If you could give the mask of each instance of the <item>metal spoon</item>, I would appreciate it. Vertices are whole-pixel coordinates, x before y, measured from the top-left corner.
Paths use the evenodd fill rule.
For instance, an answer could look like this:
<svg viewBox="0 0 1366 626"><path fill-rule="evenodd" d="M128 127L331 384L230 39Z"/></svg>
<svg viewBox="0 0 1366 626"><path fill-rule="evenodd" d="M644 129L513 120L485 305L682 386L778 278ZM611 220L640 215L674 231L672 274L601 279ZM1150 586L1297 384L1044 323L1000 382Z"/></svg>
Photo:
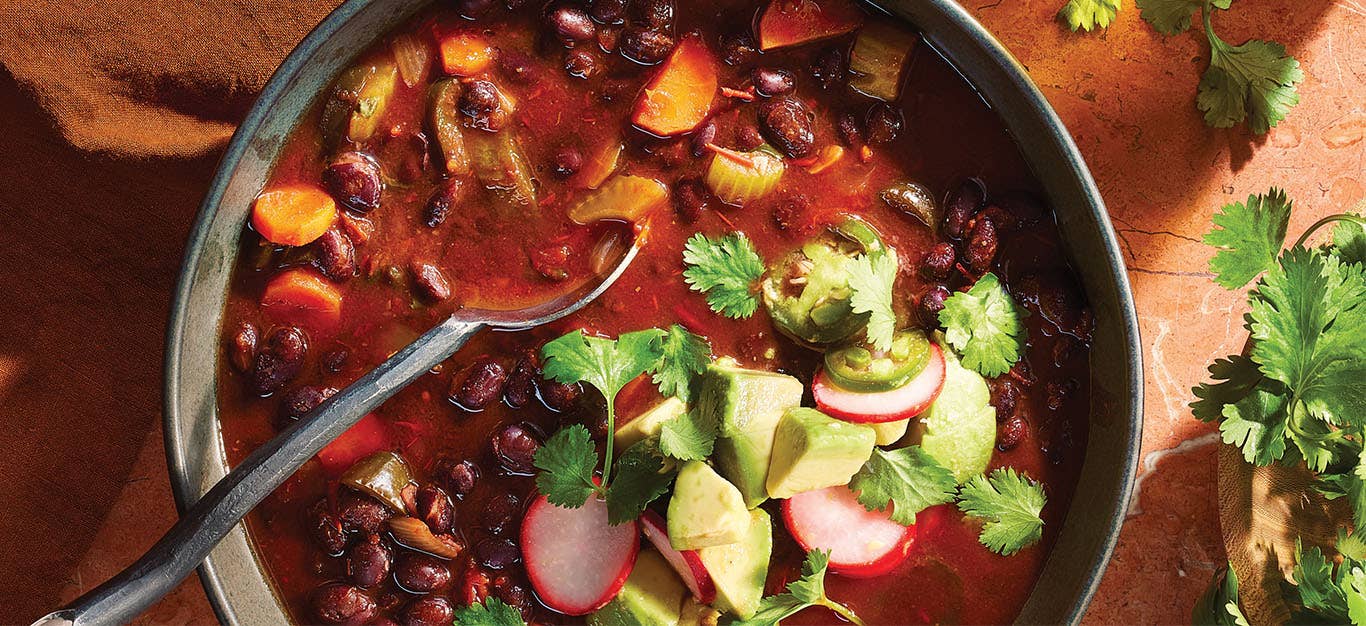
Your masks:
<svg viewBox="0 0 1366 626"><path fill-rule="evenodd" d="M481 330L522 331L551 322L581 309L606 291L622 274L638 253L638 242L628 249L616 266L597 283L587 283L576 290L545 303L519 310L462 309L405 347L377 367L305 415L300 420L252 452L199 499L161 539L134 564L65 607L38 619L33 625L113 625L127 623L166 594L195 569L209 553L246 514L320 450L394 394L450 356Z"/></svg>

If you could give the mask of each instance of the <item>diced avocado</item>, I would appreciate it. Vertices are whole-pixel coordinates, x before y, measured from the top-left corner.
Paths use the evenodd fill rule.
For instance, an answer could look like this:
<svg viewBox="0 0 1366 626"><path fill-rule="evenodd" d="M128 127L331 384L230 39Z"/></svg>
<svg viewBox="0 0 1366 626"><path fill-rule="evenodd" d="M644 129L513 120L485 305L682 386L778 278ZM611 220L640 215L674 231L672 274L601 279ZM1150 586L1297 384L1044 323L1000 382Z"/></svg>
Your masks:
<svg viewBox="0 0 1366 626"><path fill-rule="evenodd" d="M703 461L692 461L685 464L675 480L674 492L667 509L667 527L672 547L678 550L688 550L733 543L743 538L750 518L739 491Z"/></svg>
<svg viewBox="0 0 1366 626"><path fill-rule="evenodd" d="M870 457L876 438L873 428L832 418L814 409L802 407L795 407L788 410L780 421L775 436L772 458L767 479L768 496L774 498L787 498L802 492L846 484Z"/></svg>
<svg viewBox="0 0 1366 626"><path fill-rule="evenodd" d="M679 626L718 626L721 613L712 607L702 603L690 595L684 599L678 622Z"/></svg>
<svg viewBox="0 0 1366 626"><path fill-rule="evenodd" d="M872 423L867 425L872 427L876 435L876 445L881 446L887 446L895 443L905 436L910 422L909 418L892 422Z"/></svg>
<svg viewBox="0 0 1366 626"><path fill-rule="evenodd" d="M984 378L976 372L962 367L951 351L946 349L944 353L946 362L946 379L942 392L920 418L920 423L908 439L912 443L918 442L924 450L952 472L960 484L985 471L991 458L995 444L996 434L995 408L990 405L990 391Z"/></svg>
<svg viewBox="0 0 1366 626"><path fill-rule="evenodd" d="M711 575L716 589L715 607L724 612L732 613L742 620L754 616L762 596L772 550L772 530L770 516L760 508L749 512L745 537L740 541L732 544L701 549L698 554L704 566Z"/></svg>
<svg viewBox="0 0 1366 626"><path fill-rule="evenodd" d="M616 597L606 605L588 616L587 623L593 626L678 626L683 600L686 591L682 582L664 558L652 549L641 549L631 573Z"/></svg>
<svg viewBox="0 0 1366 626"><path fill-rule="evenodd" d="M683 401L675 397L670 397L630 420L616 430L613 438L615 450L619 453L640 441L659 435L665 422L686 412L687 408Z"/></svg>
<svg viewBox="0 0 1366 626"><path fill-rule="evenodd" d="M778 423L786 409L800 405L804 387L795 377L764 371L747 369L726 365L712 364L705 373L698 396L696 409L702 420L719 425L719 435L713 455L718 471L735 485L742 495L748 508L756 507L767 498L766 480L773 447L773 438Z"/></svg>

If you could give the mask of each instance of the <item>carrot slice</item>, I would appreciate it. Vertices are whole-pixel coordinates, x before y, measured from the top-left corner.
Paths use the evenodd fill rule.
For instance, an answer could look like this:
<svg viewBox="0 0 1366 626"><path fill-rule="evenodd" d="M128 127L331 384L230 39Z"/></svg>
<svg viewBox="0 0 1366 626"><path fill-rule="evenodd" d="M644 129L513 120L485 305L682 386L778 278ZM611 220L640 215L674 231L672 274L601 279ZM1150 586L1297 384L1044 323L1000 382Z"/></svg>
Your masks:
<svg viewBox="0 0 1366 626"><path fill-rule="evenodd" d="M492 64L494 51L487 41L480 37L466 33L459 33L443 38L439 46L444 71L448 74L465 77L476 75L486 70Z"/></svg>
<svg viewBox="0 0 1366 626"><path fill-rule="evenodd" d="M761 15L758 28L761 50L766 51L777 48L802 44L832 37L851 32L863 23L863 13L848 0L772 0Z"/></svg>
<svg viewBox="0 0 1366 626"><path fill-rule="evenodd" d="M327 329L333 327L340 318L342 293L311 269L296 268L280 272L267 283L261 299L262 308L273 318L282 322L297 323L317 329Z"/></svg>
<svg viewBox="0 0 1366 626"><path fill-rule="evenodd" d="M705 42L698 36L688 36L681 41L653 79L645 88L635 106L633 120L635 125L658 136L668 136L688 132L703 122L710 112L712 101L718 89L718 77L716 64Z"/></svg>
<svg viewBox="0 0 1366 626"><path fill-rule="evenodd" d="M618 166L619 158L624 149L624 145L618 140L614 138L588 153L583 164L574 180L579 187L590 189L596 189L604 183L611 174L615 172Z"/></svg>
<svg viewBox="0 0 1366 626"><path fill-rule="evenodd" d="M329 474L338 476L358 461L388 446L388 434L385 423L373 413L366 415L318 453L317 458Z"/></svg>
<svg viewBox="0 0 1366 626"><path fill-rule="evenodd" d="M302 184L278 187L265 191L258 196L253 206L252 219L253 228L264 238L273 243L290 246L302 246L314 241L330 228L337 219L337 209L334 199L323 190L311 185Z"/></svg>

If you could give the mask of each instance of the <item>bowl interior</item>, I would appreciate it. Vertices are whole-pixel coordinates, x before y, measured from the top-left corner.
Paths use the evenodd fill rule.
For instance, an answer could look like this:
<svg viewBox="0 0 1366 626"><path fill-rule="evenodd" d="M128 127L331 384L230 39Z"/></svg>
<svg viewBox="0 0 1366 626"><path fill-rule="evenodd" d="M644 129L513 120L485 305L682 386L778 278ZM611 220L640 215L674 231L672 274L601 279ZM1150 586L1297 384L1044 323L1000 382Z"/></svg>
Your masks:
<svg viewBox="0 0 1366 626"><path fill-rule="evenodd" d="M1098 192L1075 146L1046 101L1006 50L952 0L887 0L873 4L910 22L963 73L1000 115L1016 138L1054 208L1066 244L1098 320L1092 359L1088 446L1078 486L1062 532L1019 619L1020 623L1077 623L1110 557L1130 496L1141 429L1141 368L1137 326L1123 263ZM216 359L204 355L218 355L223 308L244 221L290 131L314 99L358 51L423 9L429 3L406 0L351 0L337 9L294 50L271 80L231 142L205 200L188 245L167 334L165 437L174 493L181 508L201 497L227 470L216 410ZM201 579L222 623L284 623L288 621L240 524L201 566Z"/></svg>

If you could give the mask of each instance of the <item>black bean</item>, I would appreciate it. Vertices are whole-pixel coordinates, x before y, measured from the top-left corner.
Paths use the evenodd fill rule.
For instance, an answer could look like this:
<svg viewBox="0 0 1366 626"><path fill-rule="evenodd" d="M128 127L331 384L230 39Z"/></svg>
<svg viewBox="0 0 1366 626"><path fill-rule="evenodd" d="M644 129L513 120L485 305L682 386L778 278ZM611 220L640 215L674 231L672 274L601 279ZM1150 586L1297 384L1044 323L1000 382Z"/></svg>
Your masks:
<svg viewBox="0 0 1366 626"><path fill-rule="evenodd" d="M501 535L513 529L522 512L522 507L518 497L510 493L500 493L491 498L486 505L482 522L483 527L492 534Z"/></svg>
<svg viewBox="0 0 1366 626"><path fill-rule="evenodd" d="M932 246L925 256L921 266L921 274L930 279L945 280L949 278L956 265L956 250L952 244L945 242L939 242Z"/></svg>
<svg viewBox="0 0 1366 626"><path fill-rule="evenodd" d="M985 190L981 182L976 179L966 179L954 191L950 193L945 203L945 223L944 232L954 239L960 239L965 235L969 222L983 207L985 200Z"/></svg>
<svg viewBox="0 0 1366 626"><path fill-rule="evenodd" d="M403 626L448 626L453 623L454 610L449 600L445 597L434 595L429 595L415 599L404 608L401 614Z"/></svg>
<svg viewBox="0 0 1366 626"><path fill-rule="evenodd" d="M643 65L655 65L667 58L674 48L675 40L668 34L653 30L648 30L636 27L627 27L620 36L618 50L627 58Z"/></svg>
<svg viewBox="0 0 1366 626"><path fill-rule="evenodd" d="M979 272L987 272L994 263L998 247L998 238L993 222L979 216L973 224L965 251L966 260L971 268Z"/></svg>
<svg viewBox="0 0 1366 626"><path fill-rule="evenodd" d="M507 584L500 585L496 585L494 589L495 596L511 607L517 610L525 616L531 607L531 597L528 591L522 585L512 584L509 580Z"/></svg>
<svg viewBox="0 0 1366 626"><path fill-rule="evenodd" d="M780 230L785 231L795 228L810 207L810 199L805 194L797 193L786 193L781 201L775 205L772 215L774 225Z"/></svg>
<svg viewBox="0 0 1366 626"><path fill-rule="evenodd" d="M1008 451L1016 447L1020 442L1024 440L1028 433L1028 424L1024 419L1018 416L1012 416L1004 421L1000 426L998 430L997 441L997 448L1002 451Z"/></svg>
<svg viewBox="0 0 1366 626"><path fill-rule="evenodd" d="M695 178L689 178L678 181L673 187L672 192L673 205L678 215L685 221L690 223L696 221L707 207L708 193L703 183Z"/></svg>
<svg viewBox="0 0 1366 626"><path fill-rule="evenodd" d="M455 508L448 494L438 486L428 484L422 486L417 490L415 498L415 512L417 517L425 522L431 531L436 534L444 534L450 531L453 525L455 517Z"/></svg>
<svg viewBox="0 0 1366 626"><path fill-rule="evenodd" d="M1020 225L1020 220L1013 214L995 204L988 204L977 216L977 220L990 220L998 234L1006 234L1017 230Z"/></svg>
<svg viewBox="0 0 1366 626"><path fill-rule="evenodd" d="M787 95L795 90L795 77L789 70L767 67L756 67L751 73L751 78L756 91L760 96L773 97Z"/></svg>
<svg viewBox="0 0 1366 626"><path fill-rule="evenodd" d="M338 515L345 530L352 532L376 533L380 531L386 521L393 515L393 511L385 505L370 497L346 489L339 497L338 506Z"/></svg>
<svg viewBox="0 0 1366 626"><path fill-rule="evenodd" d="M855 147L863 143L863 135L858 121L855 115L849 112L845 112L840 114L836 122L836 129L840 142L847 147Z"/></svg>
<svg viewBox="0 0 1366 626"><path fill-rule="evenodd" d="M432 264L420 262L415 262L409 267L413 280L414 288L418 296L428 302L439 302L450 298L452 294L451 287L444 274L439 268Z"/></svg>
<svg viewBox="0 0 1366 626"><path fill-rule="evenodd" d="M434 471L434 477L444 485L448 493L457 497L462 498L472 492L480 476L480 470L474 462L467 460L442 459L437 465Z"/></svg>
<svg viewBox="0 0 1366 626"><path fill-rule="evenodd" d="M604 68L604 64L600 58L598 53L585 47L571 49L565 52L564 61L564 69L568 75L576 78L589 79L601 74Z"/></svg>
<svg viewBox="0 0 1366 626"><path fill-rule="evenodd" d="M467 411L482 411L501 396L508 374L503 365L494 359L487 357L481 357L469 369L467 374L460 384L452 388L450 400Z"/></svg>
<svg viewBox="0 0 1366 626"><path fill-rule="evenodd" d="M476 559L479 564L489 569L497 571L508 569L520 561L520 551L517 545L508 540L488 538L477 543L474 550Z"/></svg>
<svg viewBox="0 0 1366 626"><path fill-rule="evenodd" d="M614 24L621 23L624 19L628 2L625 0L590 0L588 13L593 19L604 24Z"/></svg>
<svg viewBox="0 0 1366 626"><path fill-rule="evenodd" d="M633 24L650 30L661 31L666 31L673 28L675 11L675 5L674 0L634 0L630 5L630 16Z"/></svg>
<svg viewBox="0 0 1366 626"><path fill-rule="evenodd" d="M311 244L316 253L315 264L323 274L334 281L342 282L355 276L357 271L357 265L355 248L350 238L338 228L334 227L329 229Z"/></svg>
<svg viewBox="0 0 1366 626"><path fill-rule="evenodd" d="M424 207L422 215L422 223L429 228L434 228L442 224L448 216L451 208L459 204L467 192L467 187L461 178L451 178L442 181L433 192Z"/></svg>
<svg viewBox="0 0 1366 626"><path fill-rule="evenodd" d="M759 125L764 137L772 144L786 155L793 158L801 158L811 153L815 139L812 127L813 113L801 101L790 98L780 98L767 101L759 107Z"/></svg>
<svg viewBox="0 0 1366 626"><path fill-rule="evenodd" d="M324 401L337 393L337 388L316 385L304 385L286 392L281 399L281 416L287 421L296 420L311 411Z"/></svg>
<svg viewBox="0 0 1366 626"><path fill-rule="evenodd" d="M1046 386L1046 403L1049 409L1055 411L1060 410L1076 391L1079 387L1078 383L1074 380L1069 379L1061 382L1049 382Z"/></svg>
<svg viewBox="0 0 1366 626"><path fill-rule="evenodd" d="M701 157L708 153L707 145L715 142L718 130L716 123L709 119L693 133L690 141L691 154L695 157Z"/></svg>
<svg viewBox="0 0 1366 626"><path fill-rule="evenodd" d="M307 353L307 344L302 331L293 327L281 327L272 332L267 339L265 347L257 353L252 372L251 383L253 392L261 396L267 396L279 390L287 383L295 378L301 369Z"/></svg>
<svg viewBox="0 0 1366 626"><path fill-rule="evenodd" d="M747 28L741 31L734 31L723 34L720 40L721 58L724 63L731 66L740 66L750 61L759 53L757 45Z"/></svg>
<svg viewBox="0 0 1366 626"><path fill-rule="evenodd" d="M524 424L504 424L492 437L490 443L493 455L507 471L518 474L531 474L535 472L534 457L542 444L534 431Z"/></svg>
<svg viewBox="0 0 1366 626"><path fill-rule="evenodd" d="M417 553L407 553L400 557L394 565L394 579L403 588L411 592L425 593L441 589L449 583L451 575L449 570L444 562L430 555Z"/></svg>
<svg viewBox="0 0 1366 626"><path fill-rule="evenodd" d="M459 13L463 16L472 19L476 19L487 14L496 4L495 0L456 0L456 6Z"/></svg>
<svg viewBox="0 0 1366 626"><path fill-rule="evenodd" d="M514 366L504 387L503 400L513 408L520 408L528 404L536 395L536 381L541 375L534 352L527 350L519 357Z"/></svg>
<svg viewBox="0 0 1366 626"><path fill-rule="evenodd" d="M920 298L918 304L918 310L922 322L926 327L934 328L939 326L938 313L943 310L945 301L952 295L947 287L941 284L931 286Z"/></svg>
<svg viewBox="0 0 1366 626"><path fill-rule="evenodd" d="M830 89L843 83L847 72L847 59L843 49L835 47L829 47L820 52L813 62L810 70L813 77L822 89Z"/></svg>
<svg viewBox="0 0 1366 626"><path fill-rule="evenodd" d="M495 114L500 111L501 101L497 87L491 82L486 80L475 80L467 84L459 100L458 109L472 120L472 125L478 128L486 130L497 130L494 120Z"/></svg>
<svg viewBox="0 0 1366 626"><path fill-rule="evenodd" d="M250 372L256 358L259 335L255 325L246 321L240 321L230 339L228 345L229 359L234 368L243 373Z"/></svg>
<svg viewBox="0 0 1366 626"><path fill-rule="evenodd" d="M542 401L549 409L559 412L567 412L576 407L582 394L582 389L579 383L568 384L542 378L538 382L539 395Z"/></svg>
<svg viewBox="0 0 1366 626"><path fill-rule="evenodd" d="M553 162L554 172L561 177L567 177L571 176L579 171L583 164L583 157L582 153L578 148L571 146L563 146L556 151Z"/></svg>
<svg viewBox="0 0 1366 626"><path fill-rule="evenodd" d="M370 533L361 538L347 553L347 576L356 585L363 588L375 587L383 582L388 575L392 566L393 556L392 550L382 542L378 534Z"/></svg>
<svg viewBox="0 0 1366 626"><path fill-rule="evenodd" d="M992 395L992 404L996 409L998 423L1015 415L1023 394L1015 380L1008 377L1002 377L990 382L990 387Z"/></svg>
<svg viewBox="0 0 1366 626"><path fill-rule="evenodd" d="M566 45L572 45L592 40L596 34L596 26L587 12L580 8L572 6L562 5L552 9L547 15L546 20L547 25L556 38Z"/></svg>
<svg viewBox="0 0 1366 626"><path fill-rule="evenodd" d="M764 137L757 127L745 124L739 127L736 131L736 140L737 148L742 151L749 151L757 148L764 143Z"/></svg>
<svg viewBox="0 0 1366 626"><path fill-rule="evenodd" d="M323 354L320 361L323 370L329 373L340 373L345 367L349 358L349 351L344 347L339 347L328 351Z"/></svg>
<svg viewBox="0 0 1366 626"><path fill-rule="evenodd" d="M368 155L357 152L345 152L340 155L323 171L321 179L324 186L338 203L345 207L358 212L364 213L378 208L383 187L379 166L373 158Z"/></svg>
<svg viewBox="0 0 1366 626"><path fill-rule="evenodd" d="M318 588L312 596L312 606L314 614L319 620L327 623L364 622L373 616L376 608L374 602L357 587L338 583L331 583Z"/></svg>
<svg viewBox="0 0 1366 626"><path fill-rule="evenodd" d="M870 107L865 119L866 127L865 138L870 145L884 145L892 142L899 136L904 125L904 119L900 108L879 101Z"/></svg>
<svg viewBox="0 0 1366 626"><path fill-rule="evenodd" d="M318 546L325 553L331 556L341 555L346 545L346 535L341 520L329 510L326 497L315 503L308 511L308 527L310 535Z"/></svg>

